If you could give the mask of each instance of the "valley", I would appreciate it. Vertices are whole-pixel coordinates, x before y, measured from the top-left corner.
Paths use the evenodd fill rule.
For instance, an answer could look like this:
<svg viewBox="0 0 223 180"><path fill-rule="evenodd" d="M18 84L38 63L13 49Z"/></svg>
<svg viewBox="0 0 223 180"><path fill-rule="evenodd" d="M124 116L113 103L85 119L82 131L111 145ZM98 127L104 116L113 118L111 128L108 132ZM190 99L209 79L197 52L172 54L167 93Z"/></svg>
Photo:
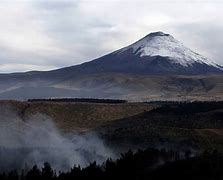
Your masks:
<svg viewBox="0 0 223 180"><path fill-rule="evenodd" d="M127 99L128 101L135 102L139 101L164 100L182 101L187 100L201 100L205 101L212 100L223 100L223 74L193 75L162 75L138 75L118 73L104 73L102 74L96 74L77 76L79 77L73 76L60 80L55 79L49 80L43 79L40 81L29 79L22 75L20 80L7 77L2 78L2 84L0 81L0 99L6 99L22 100L22 101L34 98L62 98L66 97L68 98L73 97L84 98L88 97L93 98ZM14 87L11 87L12 83Z"/></svg>

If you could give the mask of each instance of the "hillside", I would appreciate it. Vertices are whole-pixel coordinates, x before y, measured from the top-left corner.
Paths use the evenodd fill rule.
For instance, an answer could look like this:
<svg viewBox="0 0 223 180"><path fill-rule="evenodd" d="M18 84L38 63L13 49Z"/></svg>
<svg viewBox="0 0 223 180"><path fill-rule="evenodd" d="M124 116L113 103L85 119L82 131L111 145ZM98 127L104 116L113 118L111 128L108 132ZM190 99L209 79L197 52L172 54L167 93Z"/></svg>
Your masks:
<svg viewBox="0 0 223 180"><path fill-rule="evenodd" d="M110 142L115 144L119 144L118 147L122 146L127 149L131 146L133 149L139 146L148 147L179 149L183 150L188 148L196 151L199 150L209 149L211 150L216 149L223 152L222 140L223 141L223 102L205 102L183 103L182 102L165 104L159 103L154 103L160 106L148 112L144 112L140 114L113 122L109 122L108 124L98 128L98 132L106 139Z"/></svg>
<svg viewBox="0 0 223 180"><path fill-rule="evenodd" d="M11 111L17 114L24 122L34 115L39 114L47 115L49 117L53 120L58 128L62 131L86 131L104 124L108 122L113 121L124 118L133 116L152 109L157 105L152 105L140 103L109 104L101 103L77 103L55 102L30 102L8 101L0 101L1 111L0 109L1 114L4 114L4 109L6 108Z"/></svg>
<svg viewBox="0 0 223 180"><path fill-rule="evenodd" d="M9 109L12 112L16 113L19 118L16 119L23 122L19 123L25 123L34 117L39 114L46 115L52 119L61 132L77 132L81 133L92 132L97 133L105 142L108 146L117 151L127 150L130 148L134 149L151 147L162 148L162 147L174 149L191 149L195 151L199 150L210 149L210 150L217 149L223 151L222 141L223 141L223 102L215 102L175 103L164 103L159 102L155 103L126 103L120 104L90 103L42 102L29 102L7 101L0 101L1 111L1 117L5 114L5 109Z"/></svg>

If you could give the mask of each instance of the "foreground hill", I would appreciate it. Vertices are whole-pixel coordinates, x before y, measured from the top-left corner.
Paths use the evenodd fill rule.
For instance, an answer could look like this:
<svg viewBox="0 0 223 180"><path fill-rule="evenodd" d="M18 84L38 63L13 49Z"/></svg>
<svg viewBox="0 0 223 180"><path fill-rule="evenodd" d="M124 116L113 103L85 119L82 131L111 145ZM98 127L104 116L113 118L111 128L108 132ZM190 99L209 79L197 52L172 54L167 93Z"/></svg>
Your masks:
<svg viewBox="0 0 223 180"><path fill-rule="evenodd" d="M207 149L217 149L223 153L223 148L222 144L223 138L223 102L208 102L186 103L164 103L160 102L154 103L125 103L121 104L89 103L45 102L28 102L6 101L0 101L0 107L1 117L4 116L1 120L11 117L11 114L17 114L17 118L13 117L14 121L16 118L21 123L25 123L31 119L35 119L35 115L41 115L40 118L44 115L51 118L62 132L77 132L81 133L92 132L96 132L111 148L122 151L130 148L134 149L151 147L162 148L162 147L174 149L191 149L195 151ZM18 128L16 131L21 132Z"/></svg>
<svg viewBox="0 0 223 180"><path fill-rule="evenodd" d="M15 99L24 100L32 98L67 97L81 97L104 98L124 98L129 100L136 101L151 99L167 99L169 98L182 100L186 98L189 99L222 99L223 85L222 86L223 73L223 69L221 65L217 64L198 54L186 47L172 36L161 32L150 33L150 34L136 42L128 46L109 54L89 62L78 65L50 71L42 72L33 72L5 74L0 74L0 99Z"/></svg>
<svg viewBox="0 0 223 180"><path fill-rule="evenodd" d="M183 103L165 103L159 102L155 103L158 107L150 111L145 112L126 118L121 119L117 121L111 122L98 128L97 131L100 132L101 136L111 143L118 144L118 147L122 147L128 149L130 145L133 149L139 146L148 147L179 149L183 150L188 148L193 150L216 149L223 151L222 141L223 141L223 102L205 102Z"/></svg>
<svg viewBox="0 0 223 180"><path fill-rule="evenodd" d="M87 103L53 102L44 102L39 101L35 102L30 102L8 101L0 101L0 117L5 116L10 118L10 114L15 114L19 117L18 120L24 122L30 119L34 119L33 115L39 115L37 114L45 115L53 120L58 128L62 131L79 131L77 132L87 131L99 126L106 124L108 122L113 121L127 117L130 117L143 112L148 111L156 107L158 105L152 105L140 103L124 103L120 104L102 103Z"/></svg>

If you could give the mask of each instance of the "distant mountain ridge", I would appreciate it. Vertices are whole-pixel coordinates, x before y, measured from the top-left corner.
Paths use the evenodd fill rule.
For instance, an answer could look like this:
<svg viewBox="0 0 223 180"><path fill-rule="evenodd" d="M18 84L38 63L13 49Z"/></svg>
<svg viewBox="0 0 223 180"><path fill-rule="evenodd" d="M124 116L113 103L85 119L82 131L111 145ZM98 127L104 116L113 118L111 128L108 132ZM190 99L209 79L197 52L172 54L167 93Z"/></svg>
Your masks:
<svg viewBox="0 0 223 180"><path fill-rule="evenodd" d="M92 61L77 65L50 71L43 72L39 71L23 73L5 74L0 74L0 99L25 99L40 98L63 97L117 98L140 100L151 98L172 98L200 96L203 92L205 96L221 97L223 88L221 81L223 74L223 67L220 65L211 61L186 47L172 36L162 32L153 32L138 41L130 45L106 55ZM209 76L214 78L211 83Z"/></svg>

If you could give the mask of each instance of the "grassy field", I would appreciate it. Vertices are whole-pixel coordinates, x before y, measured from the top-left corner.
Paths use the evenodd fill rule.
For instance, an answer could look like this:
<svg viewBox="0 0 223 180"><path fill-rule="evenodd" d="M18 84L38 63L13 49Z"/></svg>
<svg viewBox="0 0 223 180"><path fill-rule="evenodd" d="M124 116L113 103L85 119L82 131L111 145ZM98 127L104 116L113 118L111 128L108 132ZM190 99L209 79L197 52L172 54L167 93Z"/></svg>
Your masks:
<svg viewBox="0 0 223 180"><path fill-rule="evenodd" d="M223 152L223 102L176 103L165 104L159 103L125 103L117 104L95 103L81 103L53 102L30 102L8 101L1 101L0 104L1 110L4 107L8 107L18 114L24 122L28 120L35 114L43 114L49 116L60 130L66 132L70 132L74 131L82 133L94 131L111 147L118 149L125 149L133 148L133 149L150 147L176 149L191 149L196 151L207 149L211 150L216 149Z"/></svg>
<svg viewBox="0 0 223 180"><path fill-rule="evenodd" d="M0 106L7 106L14 110L15 112L25 120L31 116L35 114L43 114L49 116L54 121L56 125L60 130L67 131L71 131L75 130L84 131L103 125L109 122L114 121L125 118L130 117L143 112L151 110L158 105L151 105L143 103L123 103L119 104L91 103L78 103L56 102L31 102L9 101L0 101Z"/></svg>

